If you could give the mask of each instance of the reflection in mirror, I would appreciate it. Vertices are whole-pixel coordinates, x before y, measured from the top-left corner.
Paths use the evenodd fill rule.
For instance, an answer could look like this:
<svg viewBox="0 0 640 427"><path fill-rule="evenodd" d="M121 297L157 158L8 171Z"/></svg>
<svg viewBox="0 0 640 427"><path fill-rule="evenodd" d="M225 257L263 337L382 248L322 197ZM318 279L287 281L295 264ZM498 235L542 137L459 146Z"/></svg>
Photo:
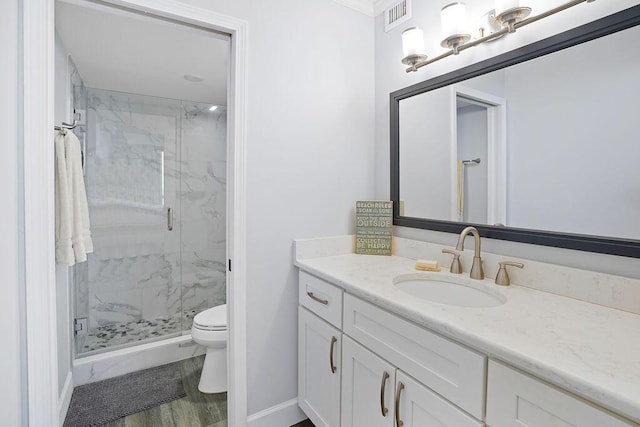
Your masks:
<svg viewBox="0 0 640 427"><path fill-rule="evenodd" d="M640 49L621 49L620 46L634 46L640 37L640 27L634 27L616 33L467 80L400 99L398 123L399 142L398 169L400 217L507 226L516 228L636 240L640 240L640 131L638 109L640 97ZM464 161L480 159L478 163Z"/></svg>

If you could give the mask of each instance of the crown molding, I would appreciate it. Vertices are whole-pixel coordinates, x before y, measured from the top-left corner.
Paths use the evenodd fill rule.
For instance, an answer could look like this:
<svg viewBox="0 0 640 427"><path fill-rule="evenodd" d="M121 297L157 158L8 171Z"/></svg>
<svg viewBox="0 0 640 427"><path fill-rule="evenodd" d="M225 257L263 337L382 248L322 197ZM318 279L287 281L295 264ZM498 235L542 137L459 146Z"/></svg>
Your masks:
<svg viewBox="0 0 640 427"><path fill-rule="evenodd" d="M375 17L374 2L379 0L334 0L335 2L343 5L350 8L362 13L368 16Z"/></svg>

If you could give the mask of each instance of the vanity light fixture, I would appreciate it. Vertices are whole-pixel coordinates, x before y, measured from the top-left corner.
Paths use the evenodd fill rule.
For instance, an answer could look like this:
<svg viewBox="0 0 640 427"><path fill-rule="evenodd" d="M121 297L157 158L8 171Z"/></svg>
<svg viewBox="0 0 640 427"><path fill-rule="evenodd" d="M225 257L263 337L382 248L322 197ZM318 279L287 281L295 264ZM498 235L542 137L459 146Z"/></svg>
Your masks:
<svg viewBox="0 0 640 427"><path fill-rule="evenodd" d="M444 6L441 10L441 18L442 34L444 38L441 43L441 46L447 48L452 49L454 56L459 53L458 47L471 40L471 35L467 33L466 5L461 2L456 2Z"/></svg>
<svg viewBox="0 0 640 427"><path fill-rule="evenodd" d="M531 16L531 7L520 6L519 0L495 0L495 9L486 13L483 17L491 18L489 35L484 27L479 30L479 37L473 39L466 29L466 6L460 2L452 3L442 8L441 12L442 30L444 39L440 44L450 50L431 59L427 59L424 49L424 40L422 30L416 27L405 30L402 34L403 49L404 57L401 63L410 66L406 69L406 73L415 71L424 66L452 55L457 55L461 51L504 36L509 33L513 33L519 28L545 18L582 3L596 1L594 0L571 0L561 5L536 15Z"/></svg>
<svg viewBox="0 0 640 427"><path fill-rule="evenodd" d="M427 55L425 54L424 41L424 35L422 29L416 27L412 27L403 31L402 36L402 43L404 58L402 59L402 63L413 67L416 64L427 60Z"/></svg>
<svg viewBox="0 0 640 427"><path fill-rule="evenodd" d="M217 105L214 105L210 107L209 110L211 112L215 111L218 107Z"/></svg>

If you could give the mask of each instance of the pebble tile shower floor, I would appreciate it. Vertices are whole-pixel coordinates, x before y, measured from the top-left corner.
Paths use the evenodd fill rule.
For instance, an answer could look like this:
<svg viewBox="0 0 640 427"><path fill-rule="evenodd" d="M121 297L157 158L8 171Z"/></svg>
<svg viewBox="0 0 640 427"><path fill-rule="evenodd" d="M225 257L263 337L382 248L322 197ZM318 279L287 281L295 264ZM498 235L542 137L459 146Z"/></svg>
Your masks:
<svg viewBox="0 0 640 427"><path fill-rule="evenodd" d="M152 321L142 319L135 321L131 321L124 323L103 325L92 329L88 332L81 349L79 353L83 354L117 346L121 346L130 343L158 339L190 329L193 318L198 312L197 310L192 310L185 313L183 319L179 316L175 316L168 319L159 319ZM182 328L182 321L186 322L186 328Z"/></svg>

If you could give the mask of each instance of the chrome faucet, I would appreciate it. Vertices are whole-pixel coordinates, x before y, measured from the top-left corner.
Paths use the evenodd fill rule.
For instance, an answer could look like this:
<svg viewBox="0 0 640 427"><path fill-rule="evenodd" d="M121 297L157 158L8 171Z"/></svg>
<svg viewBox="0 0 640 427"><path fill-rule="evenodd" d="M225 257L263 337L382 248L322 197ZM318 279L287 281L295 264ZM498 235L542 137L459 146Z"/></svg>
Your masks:
<svg viewBox="0 0 640 427"><path fill-rule="evenodd" d="M475 247L473 261L470 273L470 277L473 279L484 280L484 275L481 257L481 245L480 236L478 231L475 227L469 226L462 230L457 243L456 250L460 251L464 250L464 241L467 235L470 233L472 234L475 240Z"/></svg>

